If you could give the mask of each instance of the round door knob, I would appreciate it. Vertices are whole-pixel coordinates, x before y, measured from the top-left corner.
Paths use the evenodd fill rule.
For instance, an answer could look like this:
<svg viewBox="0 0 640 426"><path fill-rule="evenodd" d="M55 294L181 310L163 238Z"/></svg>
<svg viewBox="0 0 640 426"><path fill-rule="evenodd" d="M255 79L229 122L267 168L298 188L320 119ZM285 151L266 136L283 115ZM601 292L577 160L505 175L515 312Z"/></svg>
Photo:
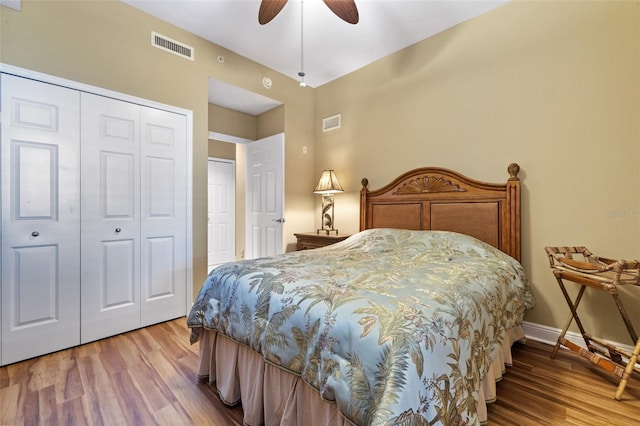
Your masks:
<svg viewBox="0 0 640 426"><path fill-rule="evenodd" d="M34 237L35 237L39 236L39 232L38 231L34 231L30 234Z"/></svg>
<svg viewBox="0 0 640 426"><path fill-rule="evenodd" d="M121 231L121 228L117 227L119 228L115 228L115 232L118 233L122 232Z"/></svg>

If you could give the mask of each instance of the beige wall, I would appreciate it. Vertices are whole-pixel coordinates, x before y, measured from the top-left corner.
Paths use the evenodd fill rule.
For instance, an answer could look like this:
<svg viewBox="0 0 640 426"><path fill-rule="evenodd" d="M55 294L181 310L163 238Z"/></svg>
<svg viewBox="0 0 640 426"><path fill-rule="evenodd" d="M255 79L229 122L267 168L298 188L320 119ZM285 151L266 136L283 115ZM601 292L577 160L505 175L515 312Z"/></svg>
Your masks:
<svg viewBox="0 0 640 426"><path fill-rule="evenodd" d="M218 105L208 104L208 127L209 131L237 137L250 140L256 140L257 124L257 120L256 116L226 108Z"/></svg>
<svg viewBox="0 0 640 426"><path fill-rule="evenodd" d="M284 122L285 124L284 115L285 110L284 106L279 106L261 114L256 117L256 135L257 139L261 139L285 132Z"/></svg>
<svg viewBox="0 0 640 426"><path fill-rule="evenodd" d="M208 141L208 157L232 160L236 160L236 147L234 143L226 142L210 139Z"/></svg>
<svg viewBox="0 0 640 426"><path fill-rule="evenodd" d="M207 261L206 203L208 140L208 107L207 92L208 78L212 77L282 102L286 114L292 125L285 123L287 171L285 175L285 187L297 187L299 180L313 180L313 162L310 156L303 156L301 145L313 137L312 120L313 90L301 90L296 81L157 19L115 0L54 1L35 1L23 0L21 12L0 6L0 62L191 110L193 114L193 219L194 291L198 290L206 275ZM284 231L287 244L295 241L293 235L304 222L312 222L312 194L301 197L297 193L291 197L285 196L285 216L297 216L298 220L287 220ZM195 61L189 61L150 46L151 30L191 46L195 49ZM261 85L264 76L270 77L274 84L269 91ZM218 54L226 57L223 65L217 61Z"/></svg>
<svg viewBox="0 0 640 426"><path fill-rule="evenodd" d="M523 186L523 264L528 271L538 302L525 320L561 329L569 311L550 271L544 251L545 246L584 245L596 254L617 258L640 258L640 129L640 8L638 2L583 2L515 1L317 89L316 120L341 112L343 128L323 134L316 128L316 173L326 167L333 167L347 193L336 195L335 219L341 230L358 230L358 195L361 177L368 177L372 189L378 188L407 169L428 165L457 169L468 176L492 182L504 182L508 176L506 168L511 161L520 163ZM582 318L588 330L627 344L631 343L611 298L604 294L588 294L583 301ZM640 289L629 289L627 306L637 329L640 325Z"/></svg>

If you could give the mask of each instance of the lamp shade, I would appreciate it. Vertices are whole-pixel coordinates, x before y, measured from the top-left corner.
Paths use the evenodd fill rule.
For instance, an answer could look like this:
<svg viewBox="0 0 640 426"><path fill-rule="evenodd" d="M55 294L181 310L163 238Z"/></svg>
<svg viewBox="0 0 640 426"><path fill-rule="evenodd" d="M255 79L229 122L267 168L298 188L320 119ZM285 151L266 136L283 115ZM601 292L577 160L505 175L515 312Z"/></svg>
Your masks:
<svg viewBox="0 0 640 426"><path fill-rule="evenodd" d="M342 192L344 191L337 179L335 172L331 169L327 169L323 171L319 181L315 189L314 188L314 193L323 194L332 194Z"/></svg>

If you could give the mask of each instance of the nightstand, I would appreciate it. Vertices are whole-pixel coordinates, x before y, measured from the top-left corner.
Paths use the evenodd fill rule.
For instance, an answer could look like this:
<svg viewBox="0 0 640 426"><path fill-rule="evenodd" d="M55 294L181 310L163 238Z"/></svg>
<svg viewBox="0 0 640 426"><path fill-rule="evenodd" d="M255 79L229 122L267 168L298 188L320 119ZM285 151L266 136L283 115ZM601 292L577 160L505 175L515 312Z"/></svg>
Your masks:
<svg viewBox="0 0 640 426"><path fill-rule="evenodd" d="M333 233L327 235L325 232L308 232L306 233L295 233L297 240L297 250L313 249L327 246L343 240L349 237L350 235L337 234Z"/></svg>

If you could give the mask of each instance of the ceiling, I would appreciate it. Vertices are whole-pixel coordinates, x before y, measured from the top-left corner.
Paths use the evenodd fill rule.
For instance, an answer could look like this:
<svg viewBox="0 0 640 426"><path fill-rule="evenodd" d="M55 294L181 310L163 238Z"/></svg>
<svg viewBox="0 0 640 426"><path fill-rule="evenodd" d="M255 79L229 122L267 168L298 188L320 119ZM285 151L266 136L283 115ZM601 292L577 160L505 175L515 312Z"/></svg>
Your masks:
<svg viewBox="0 0 640 426"><path fill-rule="evenodd" d="M359 21L355 26L342 21L320 0L290 0L273 20L264 26L257 21L260 0L120 0L134 7L290 77L299 80L298 72L304 70L307 86L317 87L365 66L381 58L504 4L507 0L355 0L359 13ZM255 115L273 107L272 100L263 97L252 100L249 92L238 105L224 105L225 99L234 99L225 90L234 90L234 86L222 83L218 90L210 90L210 102ZM301 31L303 41L301 50Z"/></svg>

